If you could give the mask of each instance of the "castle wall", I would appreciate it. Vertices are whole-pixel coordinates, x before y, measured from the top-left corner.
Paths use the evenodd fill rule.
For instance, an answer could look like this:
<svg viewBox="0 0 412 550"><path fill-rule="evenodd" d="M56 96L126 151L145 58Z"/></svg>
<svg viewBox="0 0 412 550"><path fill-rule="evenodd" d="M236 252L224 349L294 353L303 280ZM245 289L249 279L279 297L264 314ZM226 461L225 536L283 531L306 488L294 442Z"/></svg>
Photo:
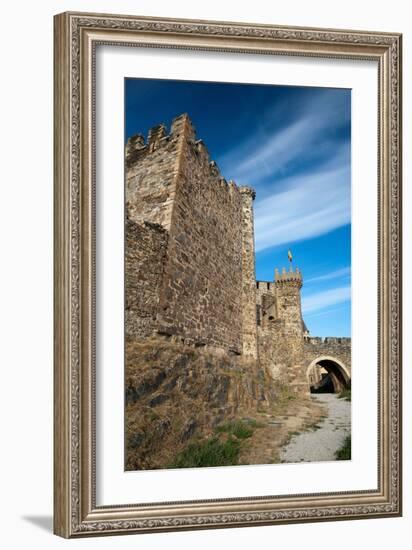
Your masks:
<svg viewBox="0 0 412 550"><path fill-rule="evenodd" d="M322 357L328 357L335 358L343 364L351 375L351 338L337 337L328 337L324 338L318 337L306 337L304 340L304 356L305 368L308 368L313 361Z"/></svg>
<svg viewBox="0 0 412 550"><path fill-rule="evenodd" d="M255 196L254 190L249 187L245 186L239 188L242 198L242 293L243 354L252 357L257 358L258 353L257 334L256 284L255 265L254 228L253 203Z"/></svg>
<svg viewBox="0 0 412 550"><path fill-rule="evenodd" d="M242 352L242 316L241 301L242 273L241 269L242 253L241 225L242 221L241 196L235 184L227 184L220 176L215 164L211 163L206 149L201 141L193 143L192 136L189 132L181 144L179 168L170 233L168 253L160 305L161 314L159 332L181 336L185 341L225 348L238 353Z"/></svg>
<svg viewBox="0 0 412 550"><path fill-rule="evenodd" d="M257 319L256 320L257 325L261 332L265 330L269 318L277 318L277 308L275 286L274 282L262 281L257 281L255 290L256 306Z"/></svg>
<svg viewBox="0 0 412 550"><path fill-rule="evenodd" d="M242 290L242 227L244 212L249 216L249 230L252 236L252 246L249 250L249 280L253 281L252 292L254 287L253 210L244 206L246 202L238 187L232 182L228 183L222 178L215 163L211 162L206 148L201 140L195 141L195 132L188 116L184 114L173 120L170 136L162 124L150 130L147 144L141 135L130 139L126 147L126 191L127 209L130 219L139 223L146 221L161 224L169 234L165 262L158 300L157 331L189 343L222 347L237 353L242 353L243 329L242 306L246 294ZM256 334L256 316L254 294L248 303L253 303L253 311L248 311L248 318L253 323ZM256 335L254 340L256 351Z"/></svg>
<svg viewBox="0 0 412 550"><path fill-rule="evenodd" d="M163 277L168 237L167 232L159 225L148 222L140 224L127 219L125 226L125 327L126 337L140 337L152 335L157 326L157 316L159 301L159 295Z"/></svg>
<svg viewBox="0 0 412 550"><path fill-rule="evenodd" d="M261 281L256 281L256 301L257 323L257 336L259 361L262 368L274 379L279 379L279 372L275 367L275 359L274 355L276 342L275 341L275 330L274 321L277 317L277 310L275 290L275 286L273 282Z"/></svg>
<svg viewBox="0 0 412 550"><path fill-rule="evenodd" d="M187 133L190 123L181 117L177 117L173 122L170 135L166 134L165 126L161 125L151 129L146 144L142 135L136 135L129 140L126 147L126 206L129 218L135 222L142 223L146 221L160 224L169 231L170 227L176 190L177 176L179 171L180 153L185 132Z"/></svg>
<svg viewBox="0 0 412 550"><path fill-rule="evenodd" d="M279 370L286 379L287 384L293 386L295 391L308 392L308 386L305 373L303 367L303 324L301 308L301 296L300 292L302 285L302 279L301 274L297 271L288 271L284 270L280 275L277 271L275 275L276 301L279 321L276 324L276 339L279 343L276 354L276 360Z"/></svg>
<svg viewBox="0 0 412 550"><path fill-rule="evenodd" d="M309 388L303 366L304 348L303 327L300 291L302 284L302 278L299 271L287 271L283 270L282 274L276 273L274 282L258 281L256 285L257 309L259 313L258 336L259 361L264 369L271 375L273 379L292 388L296 393L307 393Z"/></svg>
<svg viewBox="0 0 412 550"><path fill-rule="evenodd" d="M255 265L253 209L254 189L247 187L239 187L221 177L218 167L210 158L204 143L196 138L195 131L187 114L174 119L169 136L163 124L151 129L147 142L139 134L130 139L126 147L126 335L143 337L156 333L164 334L189 344L213 346L257 359L260 367L275 380L290 386L297 392L308 390L306 370L311 361L320 356L334 356L346 365L350 363L350 340L304 338L300 293L302 277L298 270L275 274L275 281L255 281Z"/></svg>
<svg viewBox="0 0 412 550"><path fill-rule="evenodd" d="M314 360L324 360L335 361L339 370L343 364L346 378L351 378L351 338L328 337L327 338L304 336L303 329L301 308L300 289L302 282L300 272L284 271L280 274L276 271L275 282L257 281L256 286L258 340L259 360L260 364L273 379L280 383L295 387L305 392L308 386L308 368ZM311 370L311 377L315 376L317 371Z"/></svg>

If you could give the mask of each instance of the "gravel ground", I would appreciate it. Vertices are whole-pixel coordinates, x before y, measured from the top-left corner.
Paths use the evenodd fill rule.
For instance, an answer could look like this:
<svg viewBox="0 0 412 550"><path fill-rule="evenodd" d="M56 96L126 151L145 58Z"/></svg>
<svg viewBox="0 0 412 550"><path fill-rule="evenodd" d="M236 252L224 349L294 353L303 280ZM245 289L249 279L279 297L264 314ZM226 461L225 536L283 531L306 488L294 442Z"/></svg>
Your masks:
<svg viewBox="0 0 412 550"><path fill-rule="evenodd" d="M327 410L328 416L319 423L320 428L292 436L291 441L280 450L280 457L282 462L304 462L331 461L336 460L335 453L342 445L347 435L350 435L351 425L351 403L343 399L338 398L336 394L318 394L312 396L312 399L326 406Z"/></svg>

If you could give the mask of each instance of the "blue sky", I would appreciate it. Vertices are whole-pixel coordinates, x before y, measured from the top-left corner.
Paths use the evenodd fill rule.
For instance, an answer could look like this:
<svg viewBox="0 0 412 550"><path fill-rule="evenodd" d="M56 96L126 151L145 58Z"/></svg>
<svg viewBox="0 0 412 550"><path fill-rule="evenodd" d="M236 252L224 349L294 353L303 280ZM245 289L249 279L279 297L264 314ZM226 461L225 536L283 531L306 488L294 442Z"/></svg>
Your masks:
<svg viewBox="0 0 412 550"><path fill-rule="evenodd" d="M186 111L193 121L199 139L203 140L225 179L232 179L239 185L250 185L256 189L255 212L256 274L258 280L273 280L274 268L288 267L287 250L292 250L293 263L303 272L302 305L305 322L313 336L351 336L350 278L351 274L351 186L350 173L351 99L350 90L342 89L160 80L125 79L125 139L136 133L146 134L151 127L161 122L169 126L172 118Z"/></svg>

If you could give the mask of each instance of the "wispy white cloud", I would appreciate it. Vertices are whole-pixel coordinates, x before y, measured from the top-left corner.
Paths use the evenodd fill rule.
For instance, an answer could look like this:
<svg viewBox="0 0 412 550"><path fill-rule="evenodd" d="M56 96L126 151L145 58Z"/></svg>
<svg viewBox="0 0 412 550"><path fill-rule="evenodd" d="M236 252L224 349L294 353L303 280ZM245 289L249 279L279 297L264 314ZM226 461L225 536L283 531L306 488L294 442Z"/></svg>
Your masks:
<svg viewBox="0 0 412 550"><path fill-rule="evenodd" d="M351 272L351 271L350 267L346 267L327 273L323 275L316 276L305 280L305 284L316 282L323 282L329 280L346 277L350 276Z"/></svg>
<svg viewBox="0 0 412 550"><path fill-rule="evenodd" d="M302 298L302 310L304 315L317 311L323 310L327 307L350 300L351 296L351 286L342 286L336 288L318 292Z"/></svg>
<svg viewBox="0 0 412 550"><path fill-rule="evenodd" d="M282 185L274 193L256 201L255 208L255 234L256 252L269 248L315 237L328 232L350 222L350 174L349 167L345 165L301 176L293 177L283 180Z"/></svg>
<svg viewBox="0 0 412 550"><path fill-rule="evenodd" d="M350 115L347 105L340 95L331 96L319 91L304 105L279 105L265 116L260 128L219 160L223 173L228 173L240 184L248 184L257 188L257 198L254 206L256 251L293 243L322 235L350 222L350 142L336 138L336 130L346 124ZM279 120L285 121L285 111L292 114L287 117L289 123L280 127ZM305 163L312 168L304 169Z"/></svg>
<svg viewBox="0 0 412 550"><path fill-rule="evenodd" d="M220 158L219 163L223 172L228 174L240 184L248 184L256 186L265 178L282 174L286 168L304 157L319 155L327 156L332 153L336 143L331 136L338 126L347 123L349 114L340 96L336 95L333 100L319 91L304 106L299 109L295 106L289 105L276 106L274 110L268 112L264 118L265 122L256 132ZM279 128L279 120L285 120L285 112L292 112L297 111L296 118L291 118L288 125Z"/></svg>

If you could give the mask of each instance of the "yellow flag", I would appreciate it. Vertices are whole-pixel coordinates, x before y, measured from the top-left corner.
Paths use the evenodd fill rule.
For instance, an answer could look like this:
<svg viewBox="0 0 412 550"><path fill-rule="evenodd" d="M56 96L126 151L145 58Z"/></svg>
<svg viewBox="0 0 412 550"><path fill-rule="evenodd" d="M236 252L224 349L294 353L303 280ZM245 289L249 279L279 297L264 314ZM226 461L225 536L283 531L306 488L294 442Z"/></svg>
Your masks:
<svg viewBox="0 0 412 550"><path fill-rule="evenodd" d="M292 254L290 250L288 250L288 258L291 263L292 261Z"/></svg>

